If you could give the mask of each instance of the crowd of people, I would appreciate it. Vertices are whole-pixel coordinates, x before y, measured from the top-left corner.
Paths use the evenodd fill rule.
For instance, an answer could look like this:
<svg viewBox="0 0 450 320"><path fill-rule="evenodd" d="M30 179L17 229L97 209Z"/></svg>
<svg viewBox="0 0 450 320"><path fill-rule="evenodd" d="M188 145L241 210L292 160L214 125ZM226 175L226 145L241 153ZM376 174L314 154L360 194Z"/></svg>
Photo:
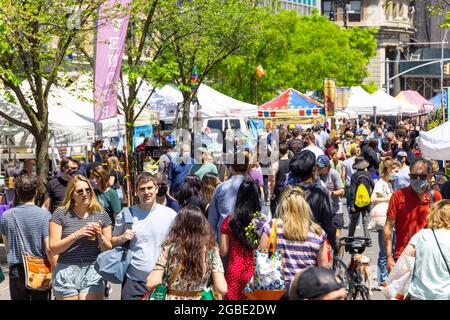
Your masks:
<svg viewBox="0 0 450 320"><path fill-rule="evenodd" d="M3 214L0 226L7 252L11 299L50 299L50 292L35 292L25 288L23 266L17 241L14 220L25 230L25 248L37 256L47 257L52 265L52 287L54 298L64 300L104 299L109 293L109 286L95 270L94 265L99 253L128 242L132 257L122 286L121 299L138 300L163 281L164 273L168 270L168 289L166 300L200 299L205 288L212 287L227 300L245 300L244 288L253 276L255 251L267 248L271 230L276 230L276 247L283 252L285 299L344 299L346 295L341 280L333 273L328 253L340 254L339 237L353 236L361 222L368 247L372 246L372 231L376 232L379 249L378 260L379 274L378 287L382 287L389 273L402 253L417 257L410 293L412 299L450 299L450 200L442 200L441 192L447 198L450 181L443 183L442 177L434 174L440 164L422 158L416 142L417 128L406 122L399 122L395 128L382 120L377 123L363 122L359 128L354 123L342 124L337 131L320 125L304 130L282 124L278 129L278 139L267 139L267 147L277 154L277 161L268 166L248 149L238 150L232 156L232 161L216 163L207 145L199 149L201 157L194 160L191 144L182 144L176 153L172 144L158 141L158 133L152 137L152 143L162 144L165 153L160 158L157 175L144 172L135 177L134 188L137 203L129 208L133 217L132 227L126 224L124 214L124 174L117 157L112 156L103 164L88 167L83 172L78 161L68 158L62 160L60 166L61 174L48 182L45 201L41 209L34 204L38 183L31 171L18 176L15 181L17 205ZM256 245L249 237L247 229L255 214L263 211L266 220Z"/></svg>

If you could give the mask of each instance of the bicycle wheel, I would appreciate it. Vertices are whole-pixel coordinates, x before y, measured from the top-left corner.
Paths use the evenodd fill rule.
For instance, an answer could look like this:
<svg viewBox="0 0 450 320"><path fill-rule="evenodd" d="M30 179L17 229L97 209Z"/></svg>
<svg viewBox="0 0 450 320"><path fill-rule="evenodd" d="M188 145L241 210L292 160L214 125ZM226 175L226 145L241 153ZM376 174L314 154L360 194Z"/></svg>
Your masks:
<svg viewBox="0 0 450 320"><path fill-rule="evenodd" d="M335 274L342 280L343 285L348 295L351 282L351 277L349 273L348 274L347 266L339 257L335 256L333 262L333 270L335 270Z"/></svg>
<svg viewBox="0 0 450 320"><path fill-rule="evenodd" d="M353 286L351 292L351 300L370 300L367 287L365 285L361 285L360 284Z"/></svg>

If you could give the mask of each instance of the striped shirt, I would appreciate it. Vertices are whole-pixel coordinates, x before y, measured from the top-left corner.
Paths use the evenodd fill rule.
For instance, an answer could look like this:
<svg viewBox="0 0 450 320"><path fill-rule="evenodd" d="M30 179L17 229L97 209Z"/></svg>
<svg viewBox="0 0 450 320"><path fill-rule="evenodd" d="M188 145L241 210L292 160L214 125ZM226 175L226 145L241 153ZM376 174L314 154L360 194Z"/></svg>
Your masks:
<svg viewBox="0 0 450 320"><path fill-rule="evenodd" d="M4 213L0 221L0 227L1 234L7 237L7 246L8 250L7 255L7 261L9 265L22 264L21 248L16 235L16 230L13 215L13 213L20 230L24 245L24 248L26 252L42 258L46 257L44 241L49 235L49 221L51 216L49 212L37 206L29 204L23 204L9 210Z"/></svg>
<svg viewBox="0 0 450 320"><path fill-rule="evenodd" d="M314 266L317 266L317 258L321 247L324 243L327 235L322 231L321 235L316 234L311 228L308 234L306 241L296 241L285 239L283 231L283 222L281 219L277 219L277 249L282 251L284 267L284 278L287 284L294 278L295 274L301 270ZM271 220L264 225L264 232L269 238L273 221Z"/></svg>
<svg viewBox="0 0 450 320"><path fill-rule="evenodd" d="M69 236L73 233L87 225L88 223L102 221L102 229L112 224L112 222L109 216L105 211L92 213L85 219L83 219L78 216L71 210L67 211L59 206L52 215L51 221L52 221L62 226L62 239ZM67 250L60 254L58 261L58 263L71 264L90 263L95 261L100 252L98 241L90 240L86 237L83 237L76 240Z"/></svg>

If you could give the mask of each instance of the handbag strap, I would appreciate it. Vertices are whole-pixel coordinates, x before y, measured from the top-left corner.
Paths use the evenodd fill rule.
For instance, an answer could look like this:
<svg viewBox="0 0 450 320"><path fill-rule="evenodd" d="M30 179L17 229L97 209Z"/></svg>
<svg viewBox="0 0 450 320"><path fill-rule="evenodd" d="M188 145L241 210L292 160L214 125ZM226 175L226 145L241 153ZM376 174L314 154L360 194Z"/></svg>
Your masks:
<svg viewBox="0 0 450 320"><path fill-rule="evenodd" d="M124 223L126 228L132 228L133 222L133 217L132 208L130 207L124 207L123 210ZM128 240L121 246L126 249L128 249L125 251L128 251L131 241L132 240Z"/></svg>
<svg viewBox="0 0 450 320"><path fill-rule="evenodd" d="M273 222L271 230L269 237L268 245L267 250L270 251L270 248L272 244L272 252L275 252L277 245L277 229L278 219L272 219Z"/></svg>
<svg viewBox="0 0 450 320"><path fill-rule="evenodd" d="M21 252L22 256L26 255L25 254L25 249L22 236L21 231L18 225L16 218L14 214L14 207L11 212L16 231L16 238L18 239L19 245Z"/></svg>
<svg viewBox="0 0 450 320"><path fill-rule="evenodd" d="M449 273L450 275L450 269L448 265L444 255L442 251L439 243L435 234L435 232L433 228L432 231L433 234L438 247L441 255L445 263L447 270Z"/></svg>

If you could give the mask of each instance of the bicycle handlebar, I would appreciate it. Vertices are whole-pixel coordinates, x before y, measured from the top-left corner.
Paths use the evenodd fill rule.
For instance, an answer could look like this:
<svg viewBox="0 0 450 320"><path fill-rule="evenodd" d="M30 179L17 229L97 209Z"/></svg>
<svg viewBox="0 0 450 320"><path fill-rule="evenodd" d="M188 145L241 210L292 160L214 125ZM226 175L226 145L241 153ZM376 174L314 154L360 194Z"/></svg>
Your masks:
<svg viewBox="0 0 450 320"><path fill-rule="evenodd" d="M356 241L362 241L366 242L370 241L370 239L365 237L341 237L339 240L339 242L348 243L352 243Z"/></svg>

